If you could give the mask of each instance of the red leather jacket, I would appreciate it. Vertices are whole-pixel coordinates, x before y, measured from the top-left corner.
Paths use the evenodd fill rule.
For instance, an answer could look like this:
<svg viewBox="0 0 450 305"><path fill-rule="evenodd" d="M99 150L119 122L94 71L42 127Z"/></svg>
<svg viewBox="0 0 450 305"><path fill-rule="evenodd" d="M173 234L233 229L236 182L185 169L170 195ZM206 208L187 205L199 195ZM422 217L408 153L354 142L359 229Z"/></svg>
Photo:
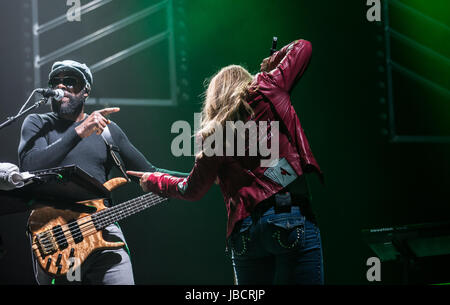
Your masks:
<svg viewBox="0 0 450 305"><path fill-rule="evenodd" d="M296 113L291 103L289 93L308 66L312 50L310 42L303 40L298 40L286 46L271 56L269 67L277 67L269 72L263 72L256 75L252 87L257 90L252 91L248 101L254 111L254 121L280 121L279 148L279 163L273 167L260 167L260 158L245 156L240 157L232 156L204 156L195 159L195 164L188 178L177 178L167 174L157 175L150 175L146 183L149 190L164 196L193 201L201 199L213 184L217 176L225 202L228 214L227 233L228 238L237 222L250 215L256 205L279 191L288 184L306 172L317 172L322 178L322 173L313 155Z"/></svg>

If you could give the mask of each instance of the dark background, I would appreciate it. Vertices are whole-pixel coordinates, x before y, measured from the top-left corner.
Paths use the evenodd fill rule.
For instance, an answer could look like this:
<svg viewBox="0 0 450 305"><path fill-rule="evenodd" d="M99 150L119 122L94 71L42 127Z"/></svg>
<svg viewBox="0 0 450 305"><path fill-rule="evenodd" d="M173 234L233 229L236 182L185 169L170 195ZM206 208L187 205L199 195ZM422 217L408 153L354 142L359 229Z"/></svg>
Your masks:
<svg viewBox="0 0 450 305"><path fill-rule="evenodd" d="M309 177L313 195L313 207L321 227L326 284L366 284L367 259L375 255L363 240L360 232L364 229L449 220L449 145L444 143L393 143L387 130L386 73L379 67L384 65L384 40L382 23L368 21L366 1L191 1L174 1L174 9L185 26L175 27L176 50L184 50L183 69L177 56L177 74L179 86L177 106L154 107L120 106L122 111L110 117L124 129L132 142L155 166L182 171L190 171L194 157L174 157L169 148L175 135L170 132L171 124L177 120L187 120L193 127L193 112L200 112L204 80L226 64L243 64L253 73L257 72L262 59L268 55L273 35L279 37L278 48L298 38L312 41L313 55L308 71L292 93L293 102L316 157L325 174L326 185L322 187L316 177ZM200 202L173 201L144 211L121 222L130 250L137 284L233 284L231 262L225 254L226 211L220 191L215 185ZM31 91L29 67L25 63L30 55L26 48L31 43L24 1L1 1L1 90L0 117L2 121L17 112ZM169 95L165 67L166 58L162 48L144 51L118 65L94 74L93 97L165 98ZM28 213L0 216L0 231L7 254L0 260L0 284L34 284L30 252L25 232ZM42 47L51 50L51 43L70 42L72 36L78 38L87 30L105 26L130 10L131 1L116 1L113 7L93 19L87 15L64 32L57 34ZM127 45L130 33L117 34L116 46L111 40L64 57L92 63L121 49L120 44ZM18 163L17 154L22 119L0 132L2 162ZM382 263L382 284L402 283L401 265L393 262ZM114 192L119 203L142 194L138 185L127 185ZM47 1L49 18L64 14L68 8L59 1ZM447 133L449 114L435 109L439 116L431 121L443 127L437 132ZM434 9L426 12L448 22L440 8L448 8L444 1L434 1ZM449 267L436 257L425 269L434 274ZM397 92L396 99L403 101L402 116L406 113L419 117L416 110L408 107L406 98ZM133 29L136 38L151 32L152 24ZM421 277L421 282L432 283L450 280L448 276L440 279ZM438 109L446 100L437 96L433 101ZM180 75L183 71L185 84L181 85ZM88 106L89 112L100 107ZM46 106L37 112L50 111ZM410 88L404 85L405 96ZM145 1L134 6L139 9ZM44 78L49 67L42 72Z"/></svg>

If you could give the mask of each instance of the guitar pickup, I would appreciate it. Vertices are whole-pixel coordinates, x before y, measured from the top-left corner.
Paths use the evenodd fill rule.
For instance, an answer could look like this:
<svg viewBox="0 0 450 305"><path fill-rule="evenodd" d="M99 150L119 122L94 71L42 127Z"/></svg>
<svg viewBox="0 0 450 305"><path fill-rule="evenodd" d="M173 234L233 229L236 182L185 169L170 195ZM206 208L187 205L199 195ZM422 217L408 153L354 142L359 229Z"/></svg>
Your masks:
<svg viewBox="0 0 450 305"><path fill-rule="evenodd" d="M68 243L64 233L60 225L58 225L52 228L53 234L53 236L60 249L64 249L68 247Z"/></svg>
<svg viewBox="0 0 450 305"><path fill-rule="evenodd" d="M77 221L75 220L70 222L69 221L68 226L70 231L73 239L75 243L79 243L79 242L83 241L84 238Z"/></svg>

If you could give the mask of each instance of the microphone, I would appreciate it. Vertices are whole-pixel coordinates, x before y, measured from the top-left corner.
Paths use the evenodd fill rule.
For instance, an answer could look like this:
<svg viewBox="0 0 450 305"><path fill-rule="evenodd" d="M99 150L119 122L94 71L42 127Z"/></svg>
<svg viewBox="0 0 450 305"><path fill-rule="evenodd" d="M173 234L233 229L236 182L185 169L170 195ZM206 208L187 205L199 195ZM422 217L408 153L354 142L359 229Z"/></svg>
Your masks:
<svg viewBox="0 0 450 305"><path fill-rule="evenodd" d="M272 54L276 51L277 41L277 37L274 36L272 42L272 48L270 50L270 55L274 55Z"/></svg>
<svg viewBox="0 0 450 305"><path fill-rule="evenodd" d="M46 98L47 98L51 97L57 101L61 101L64 96L64 91L61 89L54 89L56 90L50 89L46 89L40 88L35 90Z"/></svg>

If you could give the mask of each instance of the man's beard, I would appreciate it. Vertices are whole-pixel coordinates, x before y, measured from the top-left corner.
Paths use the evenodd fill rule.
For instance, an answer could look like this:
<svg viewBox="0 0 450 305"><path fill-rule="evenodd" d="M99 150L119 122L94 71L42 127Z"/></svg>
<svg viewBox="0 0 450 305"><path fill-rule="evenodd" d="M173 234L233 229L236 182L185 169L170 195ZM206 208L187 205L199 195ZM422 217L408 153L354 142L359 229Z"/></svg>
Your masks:
<svg viewBox="0 0 450 305"><path fill-rule="evenodd" d="M68 102L57 101L52 98L51 106L51 110L58 115L63 117L75 119L81 113L85 101L85 97L81 94L74 95L74 94L65 91L65 95L69 98Z"/></svg>

